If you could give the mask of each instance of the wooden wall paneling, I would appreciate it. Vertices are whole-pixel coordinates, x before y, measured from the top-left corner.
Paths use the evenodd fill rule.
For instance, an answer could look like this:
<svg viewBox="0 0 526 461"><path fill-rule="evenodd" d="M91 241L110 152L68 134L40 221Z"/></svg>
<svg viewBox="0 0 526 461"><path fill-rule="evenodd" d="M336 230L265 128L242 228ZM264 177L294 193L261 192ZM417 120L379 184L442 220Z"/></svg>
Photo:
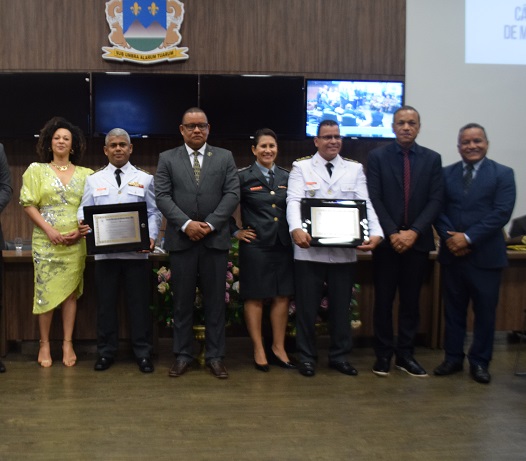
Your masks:
<svg viewBox="0 0 526 461"><path fill-rule="evenodd" d="M2 58L0 69L14 71L132 71L206 73L261 73L309 75L315 77L403 77L405 70L405 0L286 0L197 0L184 2L185 15L181 30L182 40L179 46L188 47L190 59L184 61L147 66L103 60L101 47L111 45L108 40L109 27L106 21L104 0L48 0L44 3L40 0L0 1L0 29L3 35L0 47Z"/></svg>

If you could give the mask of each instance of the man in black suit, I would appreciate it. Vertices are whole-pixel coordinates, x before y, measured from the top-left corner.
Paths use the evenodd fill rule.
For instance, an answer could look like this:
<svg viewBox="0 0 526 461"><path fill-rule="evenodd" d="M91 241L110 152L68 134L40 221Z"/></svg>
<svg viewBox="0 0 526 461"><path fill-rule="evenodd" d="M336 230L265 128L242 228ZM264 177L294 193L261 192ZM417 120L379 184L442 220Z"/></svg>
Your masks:
<svg viewBox="0 0 526 461"><path fill-rule="evenodd" d="M13 190L11 184L11 176L3 145L0 143L0 213L5 209L11 198ZM1 281L3 276L2 271L2 266L3 268L1 251L5 246L2 230L0 225L0 301L2 298L1 288L2 284ZM4 364L0 360L0 374L6 371ZM4 309L1 306L0 309Z"/></svg>
<svg viewBox="0 0 526 461"><path fill-rule="evenodd" d="M513 170L486 157L489 144L484 127L471 122L460 129L458 139L458 150L463 160L444 168L445 192L444 209L434 224L441 239L439 258L442 268L444 300L445 331L444 340L445 359L434 371L434 375L443 376L452 374L463 370L467 310L471 299L474 315L473 341L467 355L472 378L479 383L488 384L491 378L488 368L492 356L496 310L498 302L502 270L508 263L503 228L511 217L516 197L516 190Z"/></svg>
<svg viewBox="0 0 526 461"><path fill-rule="evenodd" d="M435 248L432 225L442 207L443 184L440 154L414 143L420 129L420 115L412 106L403 106L395 112L392 125L397 141L371 151L367 160L367 181L370 198L378 216L386 238L373 252L373 273L375 290L374 323L376 361L372 370L377 376L385 376L389 374L392 355L396 355L395 366L415 377L428 376L425 370L414 358L414 340L419 326L419 297L428 261L428 253ZM399 296L398 329L397 343L394 342L393 321L393 302L397 289Z"/></svg>
<svg viewBox="0 0 526 461"><path fill-rule="evenodd" d="M206 365L216 378L227 378L228 374L223 361L225 353L225 284L230 242L229 219L239 203L240 195L237 169L231 152L206 144L210 128L206 115L200 108L191 108L184 113L180 129L185 145L161 153L155 179L156 200L159 209L167 220L164 248L170 252L170 262L172 274L174 302L174 351L176 359L169 372L169 376L178 377L185 373L193 359L193 311L196 287L200 288L202 294L206 333Z"/></svg>

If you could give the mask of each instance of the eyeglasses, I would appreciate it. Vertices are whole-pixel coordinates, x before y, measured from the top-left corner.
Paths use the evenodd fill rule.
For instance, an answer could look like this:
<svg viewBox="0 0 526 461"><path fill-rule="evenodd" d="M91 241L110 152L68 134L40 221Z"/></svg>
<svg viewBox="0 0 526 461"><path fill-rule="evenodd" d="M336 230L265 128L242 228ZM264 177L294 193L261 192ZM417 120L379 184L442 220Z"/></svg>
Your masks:
<svg viewBox="0 0 526 461"><path fill-rule="evenodd" d="M319 139L323 139L325 141L330 141L333 139L337 141L338 141L342 139L342 136L340 135L326 135L322 136L318 136Z"/></svg>
<svg viewBox="0 0 526 461"><path fill-rule="evenodd" d="M189 131L194 131L196 127L197 128L201 131L208 129L209 125L208 123L200 123L196 124L194 123L190 123L188 124L182 124L183 127Z"/></svg>

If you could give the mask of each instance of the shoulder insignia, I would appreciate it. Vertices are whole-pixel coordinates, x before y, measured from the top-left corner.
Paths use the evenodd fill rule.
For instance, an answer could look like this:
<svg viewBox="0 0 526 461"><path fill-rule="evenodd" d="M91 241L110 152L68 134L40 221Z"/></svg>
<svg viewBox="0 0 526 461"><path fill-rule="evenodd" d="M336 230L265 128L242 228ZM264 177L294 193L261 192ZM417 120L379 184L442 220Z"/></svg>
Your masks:
<svg viewBox="0 0 526 461"><path fill-rule="evenodd" d="M153 175L150 172L143 169L139 167L135 166L136 169L140 171L149 175Z"/></svg>
<svg viewBox="0 0 526 461"><path fill-rule="evenodd" d="M247 170L252 166L250 165L242 168L237 169L239 170L237 171L240 172Z"/></svg>
<svg viewBox="0 0 526 461"><path fill-rule="evenodd" d="M99 172L104 170L105 169L107 165L106 165L102 167L97 170L93 171L90 175L92 175Z"/></svg>
<svg viewBox="0 0 526 461"><path fill-rule="evenodd" d="M286 168L276 165L277 168L288 173L290 172L290 170Z"/></svg>
<svg viewBox="0 0 526 461"><path fill-rule="evenodd" d="M357 163L361 163L357 161L356 160L341 156L343 157L340 157L344 160L351 162Z"/></svg>
<svg viewBox="0 0 526 461"><path fill-rule="evenodd" d="M312 155L308 156L307 156L296 159L295 161L301 161L310 159L314 156Z"/></svg>

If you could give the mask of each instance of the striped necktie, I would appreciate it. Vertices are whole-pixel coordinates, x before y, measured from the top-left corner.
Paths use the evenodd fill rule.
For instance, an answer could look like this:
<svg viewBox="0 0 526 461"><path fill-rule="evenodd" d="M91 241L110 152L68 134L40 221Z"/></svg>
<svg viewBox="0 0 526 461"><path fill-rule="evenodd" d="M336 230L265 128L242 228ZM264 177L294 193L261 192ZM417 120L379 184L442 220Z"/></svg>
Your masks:
<svg viewBox="0 0 526 461"><path fill-rule="evenodd" d="M465 168L465 172L463 178L463 185L465 194L468 191L471 184L473 180L473 172L474 168L473 164L469 163L467 163Z"/></svg>
<svg viewBox="0 0 526 461"><path fill-rule="evenodd" d="M199 153L198 151L194 151L193 156L194 154L193 168L195 179L197 184L199 185L200 175L201 168L198 157Z"/></svg>

